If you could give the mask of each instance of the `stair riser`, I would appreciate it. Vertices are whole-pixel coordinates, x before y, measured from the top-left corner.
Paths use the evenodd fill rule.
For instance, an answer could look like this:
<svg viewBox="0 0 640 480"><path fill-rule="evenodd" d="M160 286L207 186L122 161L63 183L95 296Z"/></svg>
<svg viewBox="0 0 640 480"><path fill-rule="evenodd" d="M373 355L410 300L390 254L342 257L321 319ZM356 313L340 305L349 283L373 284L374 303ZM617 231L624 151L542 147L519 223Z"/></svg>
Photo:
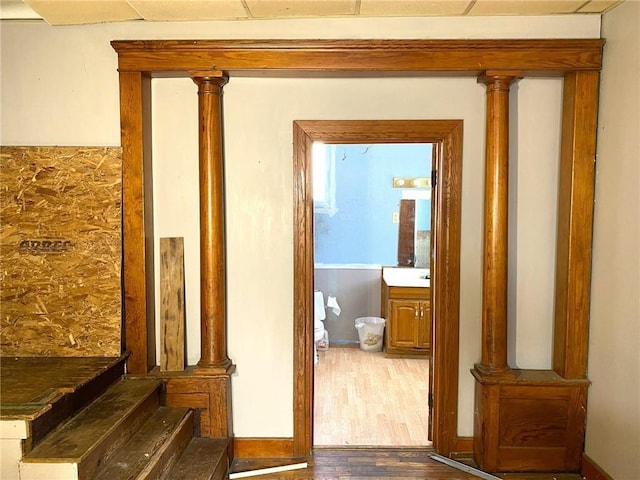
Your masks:
<svg viewBox="0 0 640 480"><path fill-rule="evenodd" d="M51 480L78 480L78 465L75 463L21 463L19 468L21 480L40 480L44 479Z"/></svg>

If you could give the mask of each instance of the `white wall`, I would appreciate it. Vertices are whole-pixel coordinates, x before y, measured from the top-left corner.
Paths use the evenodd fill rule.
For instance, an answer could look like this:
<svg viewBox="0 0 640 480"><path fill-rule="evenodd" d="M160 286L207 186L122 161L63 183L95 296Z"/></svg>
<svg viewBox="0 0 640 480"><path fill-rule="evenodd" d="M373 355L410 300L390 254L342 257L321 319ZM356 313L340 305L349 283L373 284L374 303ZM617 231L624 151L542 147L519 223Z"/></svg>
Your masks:
<svg viewBox="0 0 640 480"><path fill-rule="evenodd" d="M227 199L229 357L238 365L233 380L234 433L240 437L287 437L292 435L293 355L293 254L292 121L300 119L464 119L464 133L461 270L459 435L472 436L473 381L468 369L480 358L482 207L484 164L485 89L474 78L290 79L233 78L224 89ZM1 23L2 145L119 145L119 121L116 55L109 45L111 39L224 38L588 38L599 37L599 16L563 16L555 17L515 17L388 19L344 19L156 24L135 23L53 28L40 23ZM523 79L512 92L512 153L519 163L512 170L513 192L517 192L517 207L512 210L510 308L512 313L511 364L522 368L548 368L551 363L551 347L556 189L561 87L560 80ZM154 79L154 180L157 236L185 236L189 361L198 360L198 302L196 86L189 80Z"/></svg>
<svg viewBox="0 0 640 480"><path fill-rule="evenodd" d="M640 478L640 166L640 2L627 1L603 17L603 37L606 41L601 87L596 173L595 218L593 252L592 291L588 377L592 382L589 394L585 453L616 480L635 480Z"/></svg>

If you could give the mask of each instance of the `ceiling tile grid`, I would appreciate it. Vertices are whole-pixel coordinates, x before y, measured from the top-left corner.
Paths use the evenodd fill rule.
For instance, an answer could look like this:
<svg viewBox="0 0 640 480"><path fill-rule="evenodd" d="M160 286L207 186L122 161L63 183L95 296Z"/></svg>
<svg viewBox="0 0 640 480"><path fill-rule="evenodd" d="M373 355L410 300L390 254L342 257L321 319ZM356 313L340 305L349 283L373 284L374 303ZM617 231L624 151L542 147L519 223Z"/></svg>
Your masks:
<svg viewBox="0 0 640 480"><path fill-rule="evenodd" d="M141 19L149 21L176 21L245 19L249 16L241 0L128 0L128 2L138 13Z"/></svg>
<svg viewBox="0 0 640 480"><path fill-rule="evenodd" d="M23 0L0 0L0 19L23 18L43 18L48 24L59 25L126 21L131 20L162 21L183 21L294 18L355 16L368 17L431 16L497 16L585 14L602 14L620 4L623 0Z"/></svg>

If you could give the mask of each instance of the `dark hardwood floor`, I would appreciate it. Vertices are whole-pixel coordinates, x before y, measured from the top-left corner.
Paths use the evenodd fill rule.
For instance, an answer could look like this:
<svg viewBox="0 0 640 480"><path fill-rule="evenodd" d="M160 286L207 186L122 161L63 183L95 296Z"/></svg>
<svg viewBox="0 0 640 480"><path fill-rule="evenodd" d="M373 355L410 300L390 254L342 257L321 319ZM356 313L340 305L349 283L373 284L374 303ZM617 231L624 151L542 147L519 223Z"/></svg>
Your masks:
<svg viewBox="0 0 640 480"><path fill-rule="evenodd" d="M268 480L280 479L317 480L396 479L412 480L437 479L452 479L467 480L479 478L431 460L427 455L433 451L426 449L385 449L358 448L354 449L316 449L312 458L308 460L309 467L305 469L262 475L256 478ZM258 460L236 459L232 467L232 471L237 472L307 461L306 459L297 459L289 462L281 460Z"/></svg>
<svg viewBox="0 0 640 480"><path fill-rule="evenodd" d="M387 480L470 480L480 478L462 471L448 466L431 459L428 455L434 451L429 448L402 449L372 448L316 448L311 459L293 459L289 461L280 459L234 459L231 472L241 472L308 461L309 468L262 475L253 478L268 480L285 479L308 480L362 480L366 479ZM500 478L512 480L582 480L579 474L499 474Z"/></svg>

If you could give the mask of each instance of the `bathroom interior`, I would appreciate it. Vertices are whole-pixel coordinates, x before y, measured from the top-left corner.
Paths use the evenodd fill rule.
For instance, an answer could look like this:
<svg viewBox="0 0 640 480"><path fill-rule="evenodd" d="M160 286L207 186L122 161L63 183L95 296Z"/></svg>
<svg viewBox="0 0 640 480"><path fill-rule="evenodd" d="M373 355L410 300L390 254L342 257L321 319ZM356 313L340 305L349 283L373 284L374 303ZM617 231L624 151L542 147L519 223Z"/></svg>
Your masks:
<svg viewBox="0 0 640 480"><path fill-rule="evenodd" d="M430 446L428 422L429 367L431 348L430 272L432 203L431 196L432 143L326 144L315 141L313 150L314 244L314 446ZM370 333L381 333L380 319L384 319L385 329L381 339ZM409 293L409 300L395 295L396 291ZM362 323L380 322L363 327Z"/></svg>

